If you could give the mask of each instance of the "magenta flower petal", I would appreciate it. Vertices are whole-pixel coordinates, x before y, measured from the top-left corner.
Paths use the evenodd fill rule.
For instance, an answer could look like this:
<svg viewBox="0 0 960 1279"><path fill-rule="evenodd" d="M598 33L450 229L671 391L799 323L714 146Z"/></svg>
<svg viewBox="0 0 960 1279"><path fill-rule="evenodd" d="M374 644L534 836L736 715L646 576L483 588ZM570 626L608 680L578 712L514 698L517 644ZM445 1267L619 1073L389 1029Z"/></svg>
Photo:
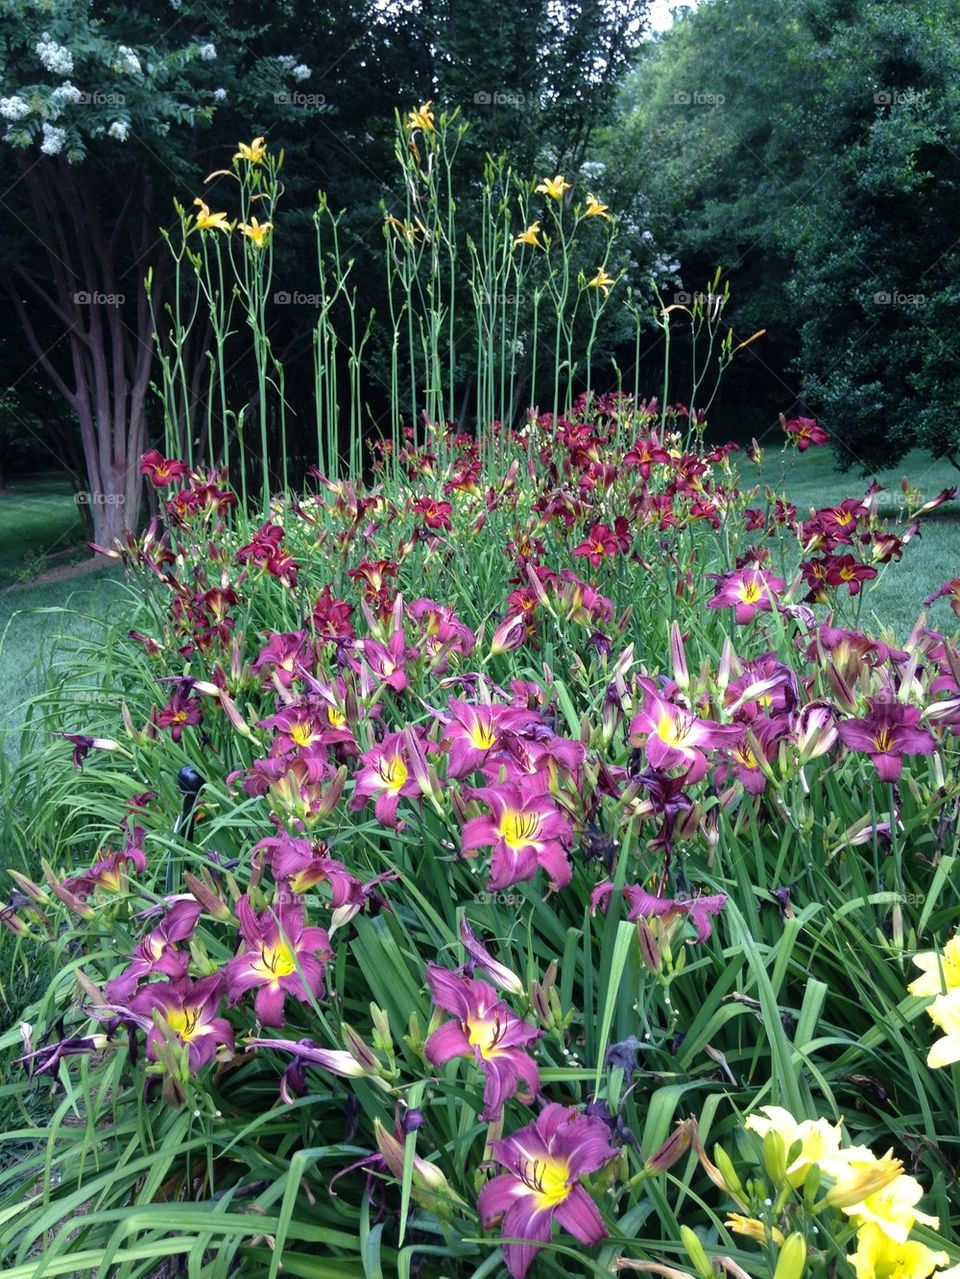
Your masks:
<svg viewBox="0 0 960 1279"><path fill-rule="evenodd" d="M455 1021L448 1021L431 1034L424 1045L424 1055L434 1066L441 1066L453 1058L469 1056L473 1053L469 1041L460 1024Z"/></svg>
<svg viewBox="0 0 960 1279"><path fill-rule="evenodd" d="M555 1214L560 1225L583 1244L594 1245L604 1238L607 1232L601 1215L595 1203L580 1185L573 1187L564 1201L557 1206Z"/></svg>

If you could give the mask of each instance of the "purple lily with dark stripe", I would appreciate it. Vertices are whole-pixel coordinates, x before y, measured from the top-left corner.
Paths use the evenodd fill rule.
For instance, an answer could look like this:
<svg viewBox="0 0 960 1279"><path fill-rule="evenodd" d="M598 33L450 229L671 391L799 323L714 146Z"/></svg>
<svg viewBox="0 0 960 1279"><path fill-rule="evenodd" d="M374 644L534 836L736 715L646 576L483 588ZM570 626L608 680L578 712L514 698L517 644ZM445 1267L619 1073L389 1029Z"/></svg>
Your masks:
<svg viewBox="0 0 960 1279"><path fill-rule="evenodd" d="M640 885L623 886L622 894L628 905L628 919L633 922L640 918L663 918L667 924L680 915L686 915L696 929L696 942L704 942L711 936L712 930L710 919L722 910L727 900L726 894L703 895L690 898L670 899L651 893ZM594 913L598 906L602 906L605 914L614 885L607 881L594 888L591 897L591 909Z"/></svg>
<svg viewBox="0 0 960 1279"><path fill-rule="evenodd" d="M107 997L112 1003L122 1003L129 999L141 978L158 972L174 980L187 977L189 953L179 948L177 943L186 940L192 935L202 908L198 901L183 899L175 902L159 925L150 932L134 949L131 962L121 975L108 982L105 989Z"/></svg>
<svg viewBox="0 0 960 1279"><path fill-rule="evenodd" d="M903 704L892 697L868 699L869 713L864 718L842 720L838 726L838 733L845 746L853 750L870 754L880 780L888 782L897 781L901 776L904 756L919 754L930 755L936 750L936 740L928 730L918 726L921 713L916 707Z"/></svg>
<svg viewBox="0 0 960 1279"><path fill-rule="evenodd" d="M607 1126L598 1118L583 1116L574 1108L549 1103L533 1123L506 1138L491 1143L493 1156L508 1171L493 1178L480 1192L477 1205L484 1228L501 1219L501 1236L525 1241L503 1244L504 1262L513 1279L523 1279L541 1246L550 1240L554 1219L581 1243L594 1246L608 1234L598 1208L579 1180L583 1176L597 1171L618 1153L609 1143Z"/></svg>
<svg viewBox="0 0 960 1279"><path fill-rule="evenodd" d="M305 926L303 901L285 892L275 905L257 915L245 895L238 901L236 911L245 948L225 966L229 1003L236 1004L245 991L258 986L255 1002L256 1013L262 1025L279 1027L285 1025L284 1006L288 993L303 1003L324 995L324 976L326 963L334 957L328 933L323 928Z"/></svg>
<svg viewBox="0 0 960 1279"><path fill-rule="evenodd" d="M525 1100L531 1102L539 1090L539 1072L536 1062L523 1050L539 1038L542 1032L516 1016L490 985L429 964L427 978L435 1003L454 1017L431 1034L423 1048L427 1060L437 1067L457 1057L474 1058L485 1074L483 1120L493 1123L500 1119L505 1101L525 1087Z"/></svg>
<svg viewBox="0 0 960 1279"><path fill-rule="evenodd" d="M190 1071L195 1073L213 1060L222 1045L232 1054L234 1047L233 1030L228 1021L218 1016L225 989L224 975L222 971L193 982L186 978L173 982L152 983L142 988L130 1001L127 1008L147 1031L146 1055L152 1062L159 1059L169 1038L187 1048Z"/></svg>

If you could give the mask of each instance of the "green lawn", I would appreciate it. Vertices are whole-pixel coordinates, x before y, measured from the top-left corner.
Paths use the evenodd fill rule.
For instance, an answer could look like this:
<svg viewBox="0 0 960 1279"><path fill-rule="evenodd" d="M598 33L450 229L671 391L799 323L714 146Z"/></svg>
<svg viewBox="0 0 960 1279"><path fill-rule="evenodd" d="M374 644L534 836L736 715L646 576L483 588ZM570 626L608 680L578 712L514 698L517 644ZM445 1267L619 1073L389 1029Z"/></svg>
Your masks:
<svg viewBox="0 0 960 1279"><path fill-rule="evenodd" d="M44 568L46 556L82 548L85 534L80 512L74 500L69 482L57 477L13 484L0 492L0 588L35 574Z"/></svg>
<svg viewBox="0 0 960 1279"><path fill-rule="evenodd" d="M900 562L892 564L867 586L860 620L865 629L876 630L883 625L891 627L902 641L909 633L926 599L947 579L960 575L960 500L955 500L923 518L921 535L909 543ZM960 473L946 461L934 462L925 452L912 452L896 467L864 479L855 472L840 474L834 469L832 451L814 448L801 455L789 454L785 472L780 454L769 450L764 459L762 471L764 481L777 489L784 487L802 516L811 508L835 504L847 497L861 497L872 479L886 487L888 494L881 495L880 512L889 517L896 517L902 496L900 482L903 475L929 499L944 489L960 485ZM935 629L951 630L955 620L946 600L940 600L928 612L928 623ZM745 485L751 482L747 463L742 474Z"/></svg>
<svg viewBox="0 0 960 1279"><path fill-rule="evenodd" d="M119 600L120 584L116 570L109 565L78 577L30 584L30 579L52 563L65 564L90 557L84 546L86 534L68 482L55 478L19 483L0 491L0 747L10 761L17 752L17 733L30 698L47 685L54 652L72 637L97 635L100 623Z"/></svg>

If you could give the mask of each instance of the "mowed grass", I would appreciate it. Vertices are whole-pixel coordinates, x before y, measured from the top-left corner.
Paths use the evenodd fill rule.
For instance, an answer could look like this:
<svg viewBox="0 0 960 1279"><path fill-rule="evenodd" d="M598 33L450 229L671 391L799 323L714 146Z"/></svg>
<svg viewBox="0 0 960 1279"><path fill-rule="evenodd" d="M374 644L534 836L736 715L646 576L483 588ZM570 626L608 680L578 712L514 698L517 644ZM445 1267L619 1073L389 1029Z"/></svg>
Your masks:
<svg viewBox="0 0 960 1279"><path fill-rule="evenodd" d="M74 500L69 481L55 477L14 483L8 488L0 490L0 588L43 570L45 558L51 555L82 548L85 533L80 510Z"/></svg>
<svg viewBox="0 0 960 1279"><path fill-rule="evenodd" d="M935 461L924 452L914 451L895 467L862 478L856 471L840 473L835 470L833 454L829 449L812 448L803 454L786 453L786 459L771 450L766 453L761 470L763 481L778 490L784 489L803 518L810 510L836 504L848 497L862 497L872 480L888 490L880 496L879 511L893 522L900 513L902 500L901 480L904 476L929 499L944 489L960 485L960 473L946 461ZM902 642L909 634L923 608L923 603L944 581L960 575L960 500L955 499L922 518L921 534L908 543L901 561L882 568L876 580L866 584L860 615L860 626L875 633L889 627ZM956 622L947 600L939 600L927 612L927 623L934 629L951 631ZM907 524L892 524L892 531L902 533ZM744 482L749 480L749 471L744 467Z"/></svg>
<svg viewBox="0 0 960 1279"><path fill-rule="evenodd" d="M119 604L121 584L117 571L109 564L80 576L35 582L29 581L55 560L57 564L90 558L83 545L87 536L68 481L52 478L14 484L0 493L0 749L9 764L19 754L18 737L32 698L57 679L56 660L79 637L95 638Z"/></svg>

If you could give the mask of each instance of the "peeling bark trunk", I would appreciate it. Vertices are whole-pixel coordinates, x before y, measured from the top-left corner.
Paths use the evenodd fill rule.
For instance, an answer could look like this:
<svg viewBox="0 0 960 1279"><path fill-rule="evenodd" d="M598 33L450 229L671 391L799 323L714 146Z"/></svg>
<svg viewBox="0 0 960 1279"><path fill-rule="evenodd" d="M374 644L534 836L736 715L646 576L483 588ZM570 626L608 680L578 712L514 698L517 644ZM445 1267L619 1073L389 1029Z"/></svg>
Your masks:
<svg viewBox="0 0 960 1279"><path fill-rule="evenodd" d="M88 486L85 495L97 544L111 548L118 537L137 530L143 487L138 464L146 443L146 402L153 352L150 310L143 282L159 242L155 234L152 190L149 178L138 168L110 227L105 223L101 190L92 171L54 159L39 164L22 162L22 175L34 213L34 231L46 251L47 278L21 267L0 275L0 280L37 362L77 417ZM64 340L45 350L34 317L41 307L63 327Z"/></svg>

